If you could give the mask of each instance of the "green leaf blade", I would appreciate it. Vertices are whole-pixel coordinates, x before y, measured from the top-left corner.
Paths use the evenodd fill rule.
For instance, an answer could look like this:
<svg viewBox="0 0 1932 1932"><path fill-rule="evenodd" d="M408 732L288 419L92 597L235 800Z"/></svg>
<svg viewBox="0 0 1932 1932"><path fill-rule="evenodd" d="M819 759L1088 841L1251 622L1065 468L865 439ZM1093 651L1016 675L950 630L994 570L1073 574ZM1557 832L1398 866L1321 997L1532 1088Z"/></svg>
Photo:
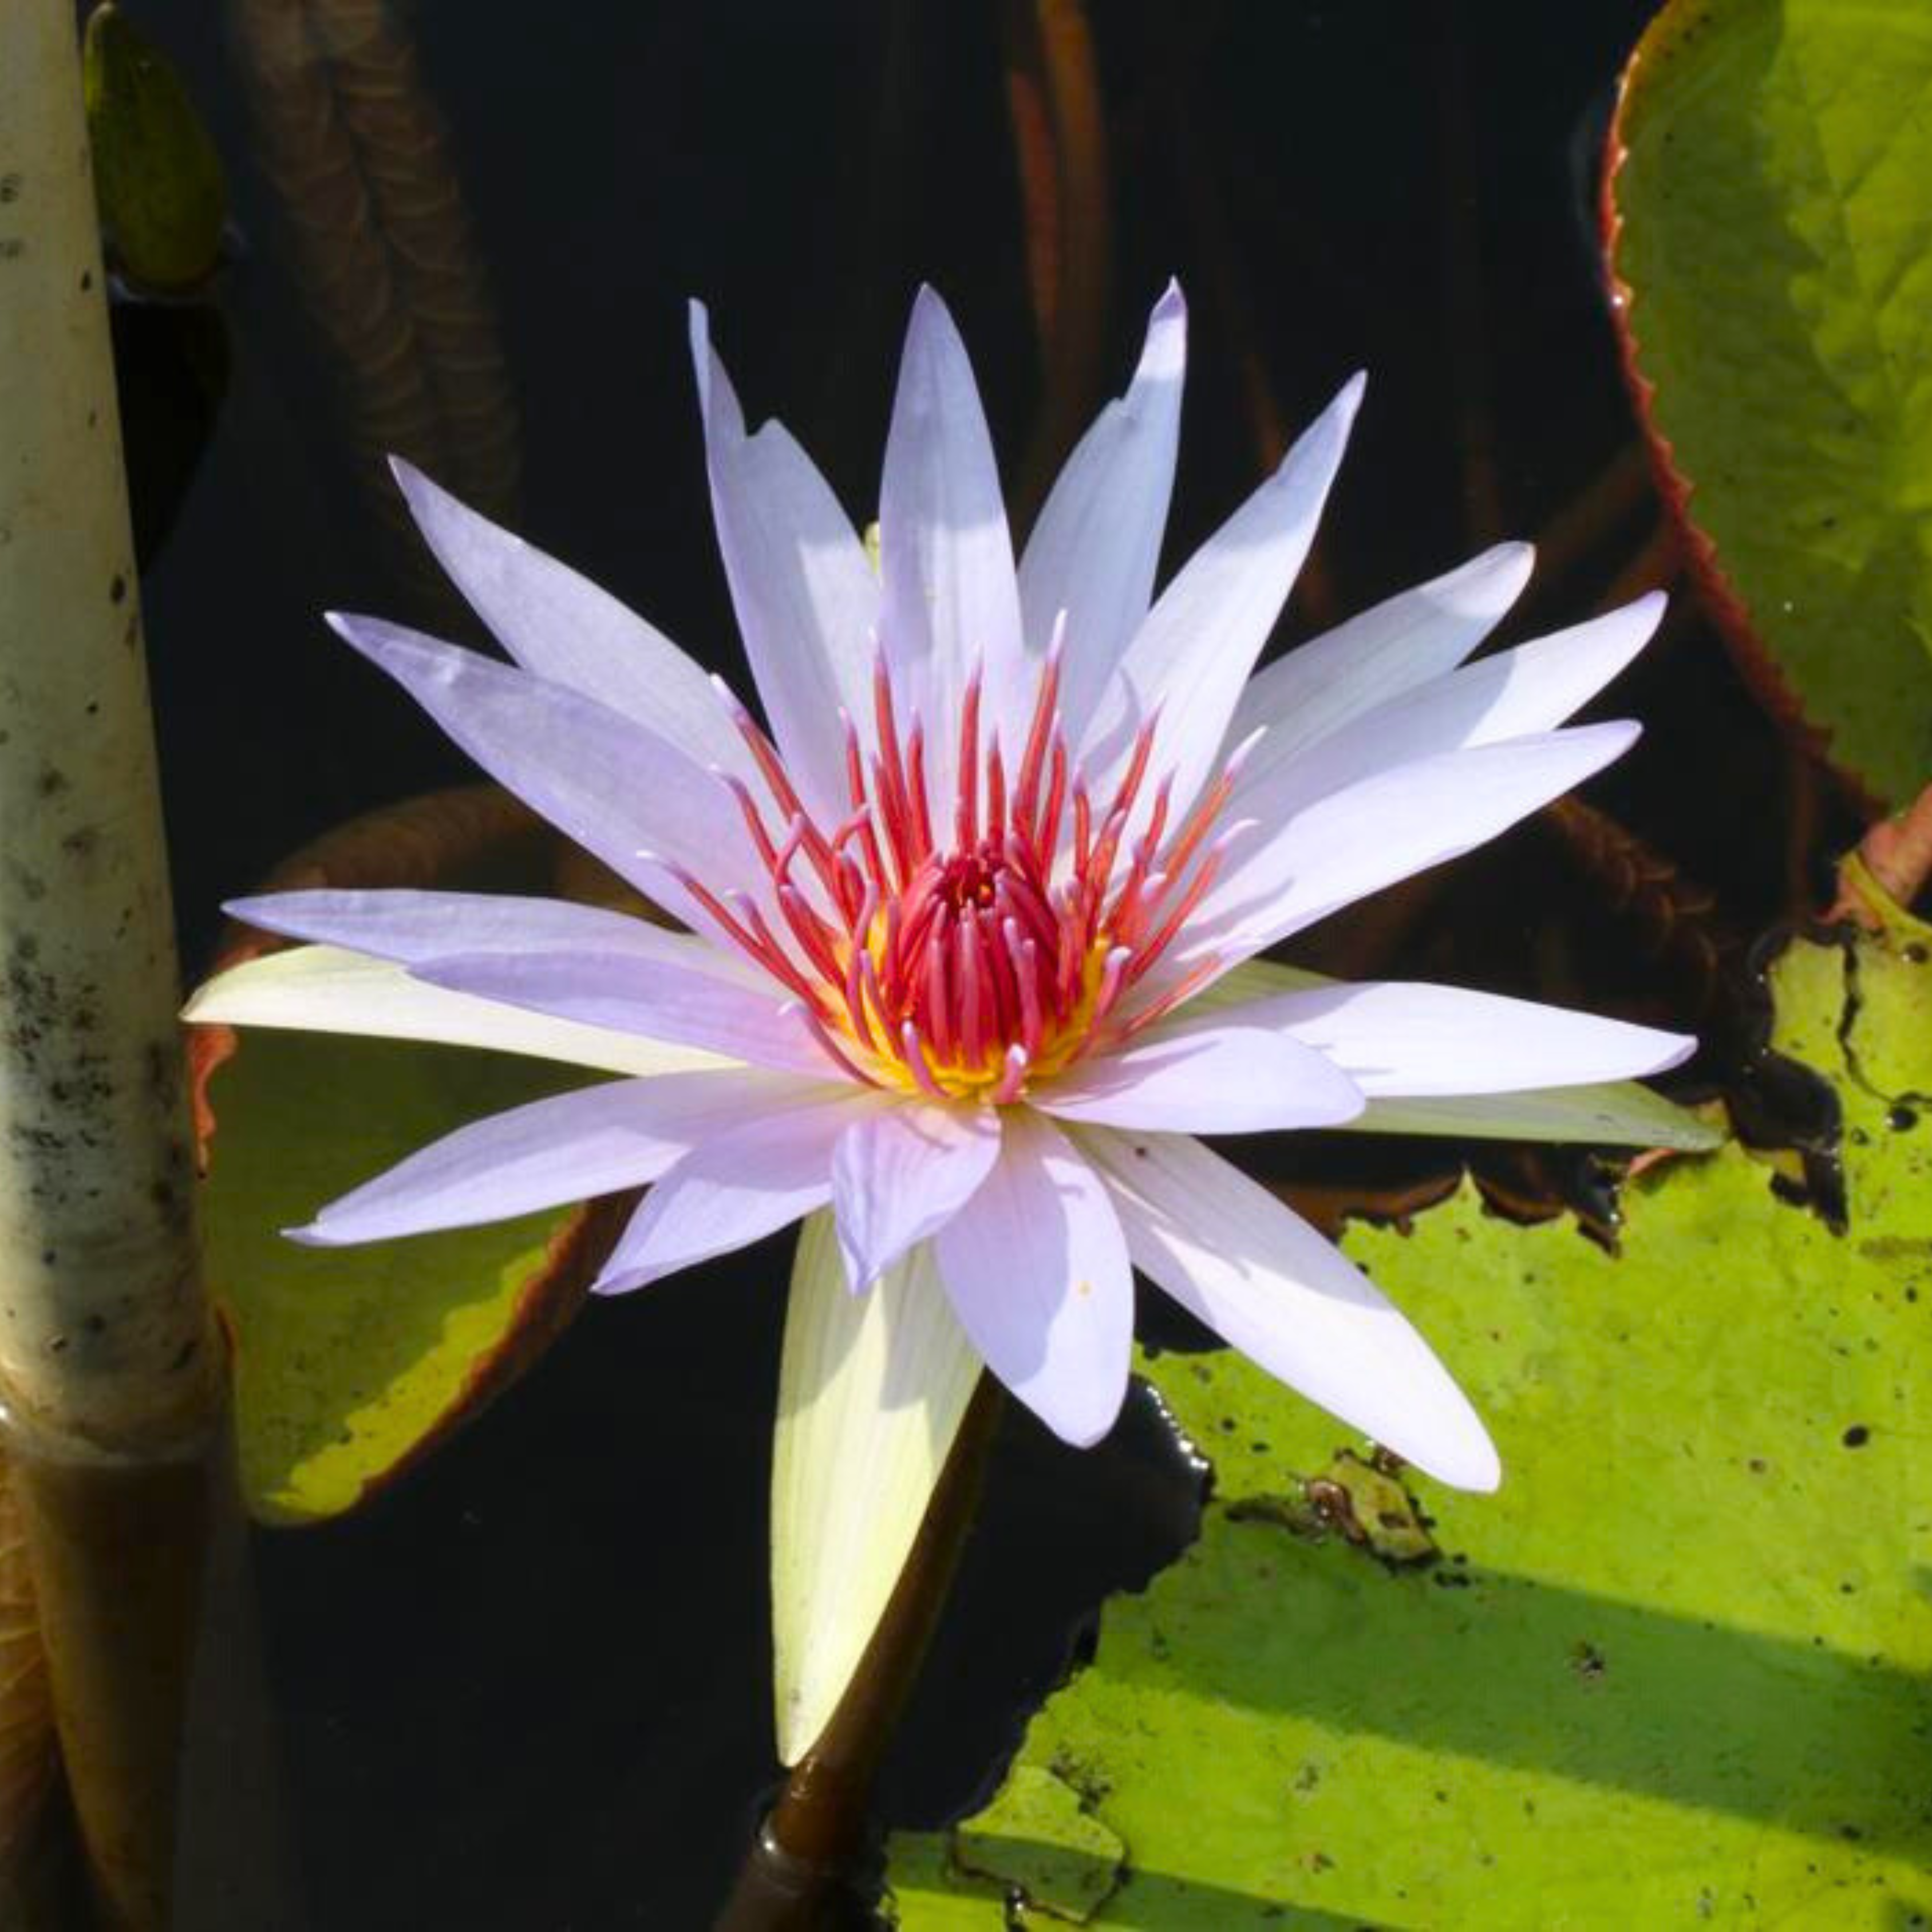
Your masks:
<svg viewBox="0 0 1932 1932"><path fill-rule="evenodd" d="M588 1274L576 1245L595 1238L592 1222L573 1208L414 1239L338 1250L296 1246L279 1232L419 1146L465 1122L578 1083L557 1067L450 1048L262 1031L214 1071L208 1096L218 1116L204 1202L208 1279L234 1334L237 1427L243 1488L251 1510L262 1520L290 1525L322 1520L355 1507L478 1405L546 1343L580 1297Z"/></svg>
<svg viewBox="0 0 1932 1932"><path fill-rule="evenodd" d="M1346 1246L1433 1341L1493 1427L1506 1472L1498 1497L1462 1497L1407 1475L1438 1555L1312 1522L1300 1477L1336 1467L1336 1426L1229 1354L1156 1359L1147 1366L1217 1477L1200 1543L1144 1593L1107 1606L1096 1659L1035 1718L1019 1766L1062 1780L1094 1826L1120 1841L1126 1878L1087 1922L1152 1932L1276 1926L1818 1924L1892 1932L1931 1901L1932 1822L1918 1772L1932 1730L1932 1515L1924 1509L1925 1327L1932 1305L1932 1124L1909 1101L1932 1090L1932 955L1925 929L1892 910L1875 934L1791 945L1772 968L1778 1051L1806 1058L1832 1082L1844 1112L1846 1231L1775 1195L1772 1163L1738 1145L1655 1165L1628 1186L1622 1253L1611 1256L1562 1222L1521 1228L1486 1213L1472 1186L1398 1230L1353 1229ZM892 1868L905 1932L993 1930L1006 1907L991 1874L1022 1890L1064 1836L988 1855L1012 1802L944 1838L902 1845Z"/></svg>

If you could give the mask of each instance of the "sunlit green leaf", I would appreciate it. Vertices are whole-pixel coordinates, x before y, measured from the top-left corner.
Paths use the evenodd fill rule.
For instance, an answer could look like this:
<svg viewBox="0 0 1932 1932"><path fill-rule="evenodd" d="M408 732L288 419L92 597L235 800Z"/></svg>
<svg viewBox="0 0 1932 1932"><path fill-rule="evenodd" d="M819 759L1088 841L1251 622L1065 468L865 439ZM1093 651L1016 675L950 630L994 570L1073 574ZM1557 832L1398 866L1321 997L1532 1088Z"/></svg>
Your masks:
<svg viewBox="0 0 1932 1932"><path fill-rule="evenodd" d="M309 1522L346 1510L452 1424L546 1342L585 1286L584 1256L571 1246L574 1210L540 1214L482 1228L345 1249L297 1247L278 1231L309 1220L320 1206L437 1136L472 1119L574 1084L570 1072L536 1062L446 1047L256 1030L214 1074L208 1095L218 1120L204 1204L208 1280L234 1330L236 1400L242 1477L250 1508L269 1521Z"/></svg>
<svg viewBox="0 0 1932 1932"><path fill-rule="evenodd" d="M1498 1496L1460 1496L1404 1474L1416 1515L1324 1418L1230 1354L1156 1359L1148 1367L1216 1468L1216 1488L1198 1544L1144 1593L1106 1606L1096 1658L1035 1719L1021 1754L1024 1781L949 1838L902 1840L892 1868L901 1924L911 1932L989 1932L1006 1923L1006 1888L1050 1882L1057 1898L1096 1899L1090 1923L1158 1932L1262 1928L1814 1925L1897 1932L1932 1906L1932 1814L1923 1772L1932 1743L1932 1529L1924 1454L1932 1238L1932 933L1894 913L1878 934L1790 946L1772 971L1779 1046L1828 1076L1844 1108L1846 1230L1773 1193L1773 1166L1739 1146L1658 1164L1630 1184L1621 1254L1610 1255L1565 1223L1520 1228L1488 1214L1470 1187L1401 1232L1355 1229L1347 1245L1439 1346L1492 1425L1507 1472ZM1041 1779L1103 1835L1082 1843L1039 1799Z"/></svg>
<svg viewBox="0 0 1932 1932"><path fill-rule="evenodd" d="M1624 288L1622 322L1670 495L1688 498L1693 561L1746 664L1776 698L1788 692L1812 723L1830 731L1832 754L1882 796L1909 799L1932 772L1932 13L1918 0L1672 0L1646 36L1630 68L1613 141L1614 272Z"/></svg>

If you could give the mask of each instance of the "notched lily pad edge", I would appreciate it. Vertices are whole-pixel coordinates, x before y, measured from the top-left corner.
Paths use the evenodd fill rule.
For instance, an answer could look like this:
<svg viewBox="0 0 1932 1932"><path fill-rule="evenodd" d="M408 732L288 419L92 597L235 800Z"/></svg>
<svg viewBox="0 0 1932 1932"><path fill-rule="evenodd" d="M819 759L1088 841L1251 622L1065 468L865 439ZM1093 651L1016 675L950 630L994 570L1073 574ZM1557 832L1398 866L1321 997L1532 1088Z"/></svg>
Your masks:
<svg viewBox="0 0 1932 1932"><path fill-rule="evenodd" d="M1695 26L1702 12L1667 6L1648 26L1620 75L1600 161L1598 200L1599 242L1619 362L1640 426L1656 492L1699 600L1754 697L1801 750L1828 769L1844 784L1857 807L1870 817L1883 813L1890 800L1834 744L1835 732L1811 718L1800 694L1760 636L1748 601L1730 577L1713 538L1696 520L1691 505L1698 485L1678 460L1675 446L1658 420L1654 405L1657 387L1641 367L1641 344L1634 316L1637 295L1620 271L1618 248L1625 223L1616 184L1630 152L1624 136L1625 113L1634 82L1644 64L1666 57L1672 44Z"/></svg>

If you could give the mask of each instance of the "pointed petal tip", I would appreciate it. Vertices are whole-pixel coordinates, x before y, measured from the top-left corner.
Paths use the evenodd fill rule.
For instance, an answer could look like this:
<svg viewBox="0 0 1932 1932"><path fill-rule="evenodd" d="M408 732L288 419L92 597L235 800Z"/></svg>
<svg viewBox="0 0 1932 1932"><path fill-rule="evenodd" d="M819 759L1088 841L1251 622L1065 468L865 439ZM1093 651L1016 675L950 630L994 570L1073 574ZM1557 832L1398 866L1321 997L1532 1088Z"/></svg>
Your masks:
<svg viewBox="0 0 1932 1932"><path fill-rule="evenodd" d="M1486 1495L1496 1493L1501 1487L1504 1472L1498 1454L1485 1433L1482 1440L1480 1454L1473 1454L1466 1460L1448 1466L1440 1473L1439 1480L1467 1492Z"/></svg>
<svg viewBox="0 0 1932 1932"><path fill-rule="evenodd" d="M1660 1030L1655 1034L1660 1056L1654 1066L1643 1070L1651 1073L1664 1072L1681 1066L1694 1057L1701 1043L1696 1035L1676 1034Z"/></svg>
<svg viewBox="0 0 1932 1932"><path fill-rule="evenodd" d="M1160 382L1180 378L1184 370L1186 342L1187 307L1178 280L1172 278L1150 311L1142 352L1135 374L1137 382Z"/></svg>
<svg viewBox="0 0 1932 1932"><path fill-rule="evenodd" d="M624 1294L646 1285L652 1277L648 1270L633 1268L610 1274L601 1275L592 1282L587 1292L596 1296L608 1298Z"/></svg>
<svg viewBox="0 0 1932 1932"><path fill-rule="evenodd" d="M343 610L333 610L322 613L324 623L337 637L364 656L374 656L380 644L376 632L381 620Z"/></svg>
<svg viewBox="0 0 1932 1932"><path fill-rule="evenodd" d="M1625 611L1642 626L1646 636L1655 630L1669 604L1669 593L1660 586L1643 593L1624 607Z"/></svg>
<svg viewBox="0 0 1932 1932"><path fill-rule="evenodd" d="M1537 554L1535 544L1527 540L1511 539L1497 543L1478 560L1490 567L1498 576L1514 579L1519 590L1528 580L1534 571Z"/></svg>
<svg viewBox="0 0 1932 1932"><path fill-rule="evenodd" d="M1430 1439L1425 1442L1388 1445L1416 1468L1448 1486L1469 1493L1490 1494L1499 1489L1503 1475L1500 1456L1483 1420L1459 1390L1454 1415L1439 1415L1429 1432Z"/></svg>
<svg viewBox="0 0 1932 1932"><path fill-rule="evenodd" d="M1124 1377L1111 1399L1085 1408L1060 1407L1051 1415L1023 1392L1017 1392L1055 1436L1072 1448L1084 1450L1096 1447L1109 1435L1118 1421L1124 1404L1127 1384Z"/></svg>
<svg viewBox="0 0 1932 1932"><path fill-rule="evenodd" d="M947 303L931 283L922 282L916 292L907 333L906 352L910 353L915 345L935 340L964 352L963 338Z"/></svg>

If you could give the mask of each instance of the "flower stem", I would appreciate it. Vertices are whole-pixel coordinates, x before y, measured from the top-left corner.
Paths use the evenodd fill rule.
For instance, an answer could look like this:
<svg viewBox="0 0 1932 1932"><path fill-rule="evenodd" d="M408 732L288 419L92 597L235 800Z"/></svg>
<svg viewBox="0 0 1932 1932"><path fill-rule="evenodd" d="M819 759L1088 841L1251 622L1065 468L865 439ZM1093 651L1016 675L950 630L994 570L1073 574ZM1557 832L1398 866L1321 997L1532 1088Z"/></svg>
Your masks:
<svg viewBox="0 0 1932 1932"><path fill-rule="evenodd" d="M4 1051L0 1065L0 1424L26 1528L70 1790L106 1923L132 1928L165 1922L182 1708L196 1593L203 1458L220 1436L224 1369L201 1288L190 1143L176 1011L178 980L74 10L66 0L28 0L10 8L0 72L0 628L9 660L0 748L0 817L8 843L0 892Z"/></svg>
<svg viewBox="0 0 1932 1932"><path fill-rule="evenodd" d="M984 1472L1003 1402L999 1384L983 1374L968 1406L898 1582L850 1686L817 1743L791 1772L718 1922L718 1932L796 1932L846 1922L838 1914L850 1908L851 1884L872 1838L871 1796L878 1773L948 1596L965 1539L976 1517Z"/></svg>

